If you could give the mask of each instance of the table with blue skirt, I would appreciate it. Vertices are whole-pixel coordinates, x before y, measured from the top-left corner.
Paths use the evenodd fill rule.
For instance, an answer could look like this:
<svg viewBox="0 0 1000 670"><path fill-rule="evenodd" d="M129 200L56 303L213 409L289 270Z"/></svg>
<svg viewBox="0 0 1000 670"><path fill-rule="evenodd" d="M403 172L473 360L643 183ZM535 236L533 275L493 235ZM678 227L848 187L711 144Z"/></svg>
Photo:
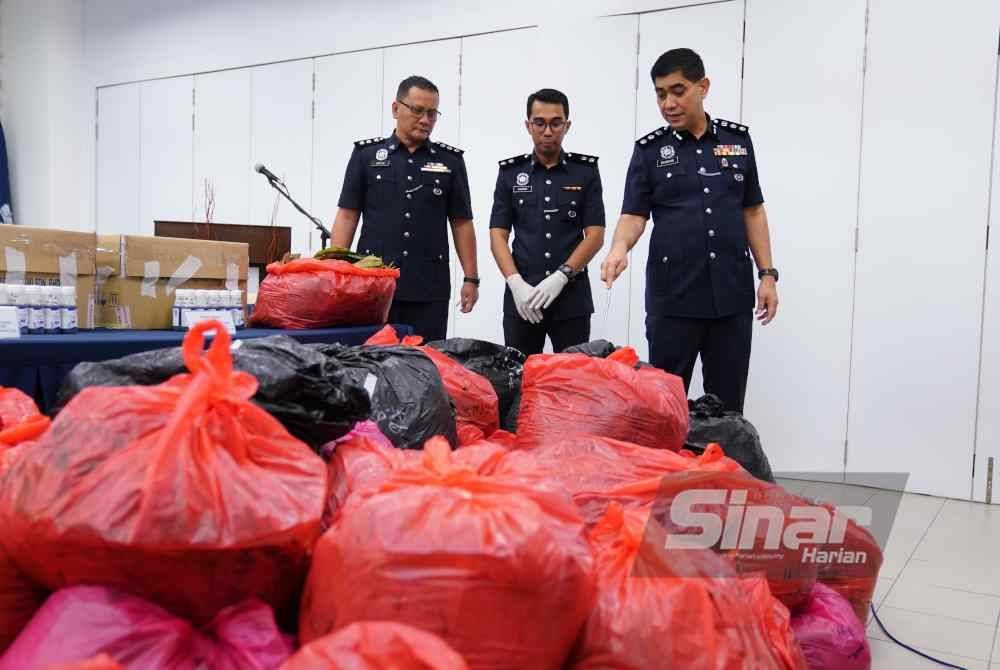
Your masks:
<svg viewBox="0 0 1000 670"><path fill-rule="evenodd" d="M75 334L57 335L24 335L17 339L0 340L0 387L16 387L33 397L44 413L55 407L58 391L64 379L76 364L87 361L94 362L114 359L139 352L180 346L185 335L184 331L164 331L112 330L98 329L94 330L82 330ZM237 331L232 337L237 340L280 335L286 335L302 343L338 343L346 345L361 345L383 326L377 325L320 329L294 330L251 328ZM400 337L411 334L411 326L393 324Z"/></svg>

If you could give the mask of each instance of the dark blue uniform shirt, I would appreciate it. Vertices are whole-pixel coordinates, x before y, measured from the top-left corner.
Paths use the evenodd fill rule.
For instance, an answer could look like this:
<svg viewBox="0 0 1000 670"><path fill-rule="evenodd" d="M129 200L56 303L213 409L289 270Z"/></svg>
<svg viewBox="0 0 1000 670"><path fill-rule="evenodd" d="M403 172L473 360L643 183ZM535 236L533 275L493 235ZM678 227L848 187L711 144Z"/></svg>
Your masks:
<svg viewBox="0 0 1000 670"><path fill-rule="evenodd" d="M699 318L722 317L753 309L755 302L755 283L743 216L744 208L763 203L753 148L746 126L720 119L710 120L707 131L699 140L689 133L665 126L637 139L627 176L622 213L648 217L652 215L653 225L646 268L646 312L651 315Z"/></svg>
<svg viewBox="0 0 1000 670"><path fill-rule="evenodd" d="M357 247L358 252L380 256L387 263L392 263L402 271L396 288L395 299L403 301L448 301L450 294L448 219L472 219L471 202L467 172L461 150L438 142L427 142L411 154L393 135L389 137L357 141L348 164L338 207L362 211L362 228Z"/></svg>
<svg viewBox="0 0 1000 670"><path fill-rule="evenodd" d="M532 152L501 161L489 227L514 230L512 253L519 272L526 282L536 285L566 262L583 238L584 228L605 225L602 185L596 157L582 154L564 153L557 164L549 169L537 162ZM585 268L563 290L559 298L546 310L555 321L589 315L594 311L589 281ZM504 313L509 316L517 314L511 293L507 287L504 302Z"/></svg>

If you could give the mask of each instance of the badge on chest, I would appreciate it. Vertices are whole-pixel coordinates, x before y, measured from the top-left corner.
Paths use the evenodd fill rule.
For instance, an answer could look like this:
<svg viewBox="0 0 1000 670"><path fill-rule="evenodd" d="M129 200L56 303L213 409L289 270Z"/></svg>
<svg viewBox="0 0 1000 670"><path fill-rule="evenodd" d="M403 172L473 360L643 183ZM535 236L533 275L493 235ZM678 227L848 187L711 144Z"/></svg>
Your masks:
<svg viewBox="0 0 1000 670"><path fill-rule="evenodd" d="M526 172L522 172L517 174L513 188L513 193L528 193L532 192L532 187L530 183L530 177Z"/></svg>
<svg viewBox="0 0 1000 670"><path fill-rule="evenodd" d="M719 144L713 150L713 154L716 156L744 156L748 155L747 148L741 145L727 145Z"/></svg>
<svg viewBox="0 0 1000 670"><path fill-rule="evenodd" d="M667 144L659 148L659 153L660 159L656 162L656 167L663 167L675 165L679 163L679 157L677 156L675 146Z"/></svg>
<svg viewBox="0 0 1000 670"><path fill-rule="evenodd" d="M381 148L376 151L374 159L370 164L371 167L390 167L389 154L387 148Z"/></svg>

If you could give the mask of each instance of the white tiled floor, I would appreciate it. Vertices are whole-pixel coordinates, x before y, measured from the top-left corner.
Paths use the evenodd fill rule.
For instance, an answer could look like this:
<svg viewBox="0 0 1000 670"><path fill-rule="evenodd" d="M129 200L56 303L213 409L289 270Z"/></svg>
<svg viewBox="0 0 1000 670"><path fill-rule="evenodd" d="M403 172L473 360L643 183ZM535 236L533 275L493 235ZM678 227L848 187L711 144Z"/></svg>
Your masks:
<svg viewBox="0 0 1000 670"><path fill-rule="evenodd" d="M933 656L962 667L978 670L1000 670L1000 560L1000 507L904 493L886 550L874 601L879 617L896 638ZM874 670L894 670L944 667L925 660L891 642L872 617L868 628ZM798 482L787 487L809 497L832 498L837 495L836 485L820 484L804 487ZM845 495L856 498L856 490ZM842 501L857 504L856 499Z"/></svg>

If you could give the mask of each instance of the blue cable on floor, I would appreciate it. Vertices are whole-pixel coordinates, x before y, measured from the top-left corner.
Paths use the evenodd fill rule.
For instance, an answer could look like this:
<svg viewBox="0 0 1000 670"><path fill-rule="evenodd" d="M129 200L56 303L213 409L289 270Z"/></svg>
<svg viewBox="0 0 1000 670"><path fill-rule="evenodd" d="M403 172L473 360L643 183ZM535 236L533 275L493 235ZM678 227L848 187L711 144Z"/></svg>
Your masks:
<svg viewBox="0 0 1000 670"><path fill-rule="evenodd" d="M913 647L902 642L893 636L886 628L878 616L874 606L870 605L872 613L876 622L884 633L888 636L891 641L904 648L922 657L945 667L954 668L961 670L969 670L963 666L955 665L933 657L925 653L918 650Z"/></svg>

